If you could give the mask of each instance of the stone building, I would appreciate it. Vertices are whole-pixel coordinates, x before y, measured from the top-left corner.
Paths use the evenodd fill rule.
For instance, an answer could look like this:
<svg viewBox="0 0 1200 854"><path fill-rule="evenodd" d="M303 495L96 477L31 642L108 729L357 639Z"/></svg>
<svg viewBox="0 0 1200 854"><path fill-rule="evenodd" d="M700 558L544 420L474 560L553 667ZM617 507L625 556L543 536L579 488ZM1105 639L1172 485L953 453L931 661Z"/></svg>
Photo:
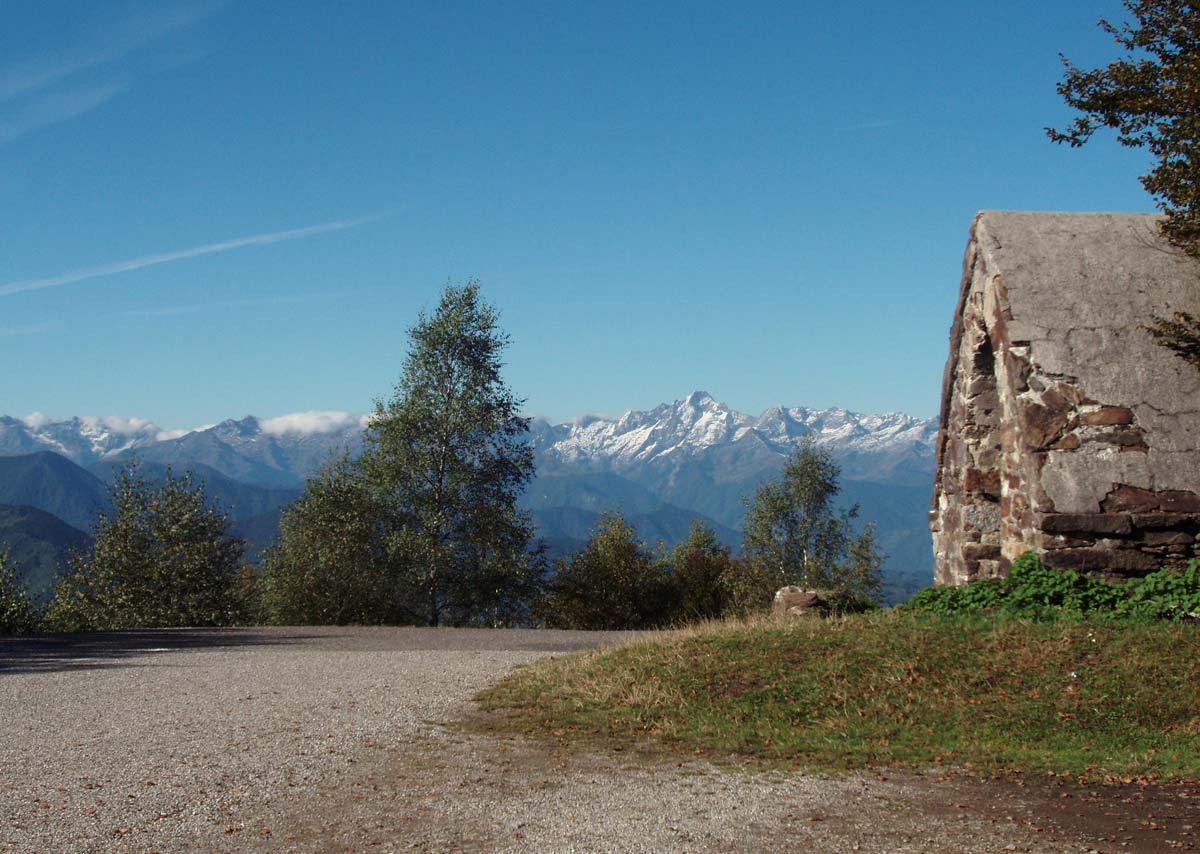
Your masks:
<svg viewBox="0 0 1200 854"><path fill-rule="evenodd" d="M1006 573L1013 559L1028 550L1038 551L1046 563L1111 578L1138 575L1200 555L1200 372L1152 340L1139 324L1183 310L1200 317L1200 262L1167 245L1158 234L1156 216L1144 215L1006 212L979 213L970 232L944 379L932 520L937 584L958 584Z"/></svg>

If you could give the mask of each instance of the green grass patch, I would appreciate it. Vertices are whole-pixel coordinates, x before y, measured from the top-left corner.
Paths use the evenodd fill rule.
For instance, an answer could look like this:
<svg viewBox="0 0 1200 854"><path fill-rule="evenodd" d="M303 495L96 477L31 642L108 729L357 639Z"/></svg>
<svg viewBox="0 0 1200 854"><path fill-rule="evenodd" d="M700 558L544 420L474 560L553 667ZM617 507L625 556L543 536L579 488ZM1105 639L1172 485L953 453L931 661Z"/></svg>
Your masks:
<svg viewBox="0 0 1200 854"><path fill-rule="evenodd" d="M508 729L550 736L568 744L664 749L683 754L748 757L812 769L838 769L895 764L967 766L986 771L1020 770L1063 773L1094 779L1135 776L1200 777L1200 629L1190 623L1138 623L1086 619L1043 622L980 616L936 616L891 611L839 619L723 624L669 633L608 650L543 661L522 669L476 698Z"/></svg>

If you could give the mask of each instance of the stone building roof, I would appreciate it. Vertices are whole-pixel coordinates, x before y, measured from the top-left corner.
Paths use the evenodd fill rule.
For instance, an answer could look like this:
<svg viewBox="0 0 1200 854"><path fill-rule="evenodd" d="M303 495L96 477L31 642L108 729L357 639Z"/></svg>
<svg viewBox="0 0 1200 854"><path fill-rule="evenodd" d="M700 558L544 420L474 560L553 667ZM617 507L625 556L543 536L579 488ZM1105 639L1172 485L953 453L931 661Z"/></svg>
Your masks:
<svg viewBox="0 0 1200 854"><path fill-rule="evenodd" d="M1183 310L1200 317L1200 262L1165 244L1153 215L983 211L972 225L943 387L942 422L933 515L939 582L960 584L967 576L1003 572L1009 559L1023 550L1057 545L1044 523L1046 516L1102 514L1115 508L1114 494L1200 493L1200 372L1154 342L1139 324ZM976 542L973 554L986 555L984 564L943 571L948 554L964 544L955 540L968 501L957 496L968 492L1002 505L1005 494L1022 507L1002 506L1000 529ZM1091 552L1113 546L1093 531ZM1051 520L1049 527L1077 524ZM1079 521L1085 527L1108 523Z"/></svg>

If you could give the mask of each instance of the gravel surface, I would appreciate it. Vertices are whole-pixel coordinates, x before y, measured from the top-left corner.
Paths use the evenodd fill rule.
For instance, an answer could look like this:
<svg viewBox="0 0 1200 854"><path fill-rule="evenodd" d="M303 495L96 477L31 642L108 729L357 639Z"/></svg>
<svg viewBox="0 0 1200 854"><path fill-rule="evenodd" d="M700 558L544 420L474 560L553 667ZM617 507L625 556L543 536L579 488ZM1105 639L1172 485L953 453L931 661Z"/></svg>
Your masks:
<svg viewBox="0 0 1200 854"><path fill-rule="evenodd" d="M620 640L614 634L546 631L357 628L349 629L187 630L0 641L0 852L351 851L698 851L1047 852L1138 851L1129 841L1099 844L1039 818L1038 804L976 781L920 775L857 774L838 779L720 769L702 762L678 763L623 754L569 755L527 740L486 735L452 724L472 714L471 695L523 662Z"/></svg>

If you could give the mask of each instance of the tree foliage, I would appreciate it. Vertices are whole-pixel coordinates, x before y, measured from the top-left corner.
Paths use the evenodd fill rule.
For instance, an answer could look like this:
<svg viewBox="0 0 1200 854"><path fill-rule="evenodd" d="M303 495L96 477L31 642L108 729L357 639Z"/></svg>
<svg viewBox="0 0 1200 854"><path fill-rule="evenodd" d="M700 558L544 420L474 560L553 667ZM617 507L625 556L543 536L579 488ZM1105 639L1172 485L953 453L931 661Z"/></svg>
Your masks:
<svg viewBox="0 0 1200 854"><path fill-rule="evenodd" d="M402 610L407 597L397 596L397 573L387 547L387 518L365 483L359 468L344 456L330 461L318 474L308 480L305 493L282 513L278 541L265 553L264 611L271 622L284 625L375 624L414 622L418 616Z"/></svg>
<svg viewBox="0 0 1200 854"><path fill-rule="evenodd" d="M1165 215L1161 228L1168 240L1193 256L1200 256L1200 4L1193 0L1122 0L1134 21L1117 26L1101 18L1100 25L1126 54L1103 68L1087 70L1076 67L1064 56L1065 77L1056 88L1068 105L1081 113L1064 132L1047 127L1047 134L1055 142L1081 147L1102 127L1115 130L1121 145L1146 149L1154 156L1155 166L1139 180ZM1155 318L1147 330L1163 345L1200 370L1200 320L1185 312L1177 312L1170 318Z"/></svg>
<svg viewBox="0 0 1200 854"><path fill-rule="evenodd" d="M498 311L481 298L478 283L469 281L461 287L447 286L432 316L422 312L410 333L410 347L400 380L390 401L379 402L365 435L366 449L361 461L366 480L390 518L388 548L402 575L402 585L417 596L405 606L421 613L426 624L502 624L519 618L522 603L529 601L541 578L542 563L529 517L517 508L517 499L534 474L533 453L528 440L528 420L518 415L520 403L501 378L502 354L510 339L499 327Z"/></svg>
<svg viewBox="0 0 1200 854"><path fill-rule="evenodd" d="M677 546L670 554L671 585L674 591L674 610L670 622L681 624L731 617L743 617L770 607L778 584L756 564L733 555L730 547L719 542L715 532L702 521L697 520L692 523L688 538Z"/></svg>
<svg viewBox="0 0 1200 854"><path fill-rule="evenodd" d="M1099 24L1127 54L1103 68L1083 70L1063 57L1066 74L1058 89L1068 105L1082 113L1065 131L1046 129L1051 140L1077 147L1086 143L1101 126L1116 130L1121 145L1147 148L1156 159L1156 165L1140 182L1155 197L1166 216L1164 231L1170 239L1193 254L1200 254L1200 46L1200 5L1193 0L1122 0L1135 21L1117 26L1102 18Z"/></svg>
<svg viewBox="0 0 1200 854"><path fill-rule="evenodd" d="M16 568L11 558L11 551L6 547L0 547L0 635L21 634L34 630L37 622L37 613L33 602L27 591L16 576Z"/></svg>
<svg viewBox="0 0 1200 854"><path fill-rule="evenodd" d="M593 630L644 629L664 626L673 621L676 613L674 593L667 563L640 541L636 529L619 514L605 514L584 548L568 559L559 561L554 576L549 582L546 596L536 611L543 622L551 627Z"/></svg>
<svg viewBox="0 0 1200 854"><path fill-rule="evenodd" d="M692 523L687 539L674 548L670 557L672 585L676 592L677 622L695 622L725 616L731 609L732 600L731 579L735 562L729 547L721 544L712 528L697 520Z"/></svg>
<svg viewBox="0 0 1200 854"><path fill-rule="evenodd" d="M501 379L502 354L510 339L499 327L497 311L481 298L478 285L472 280L460 287L446 286L432 315L422 313L409 333L410 347L392 399L378 402L364 435L365 451L356 461L340 460L309 483L307 493L283 515L279 541L268 557L267 604L273 620L287 622L506 625L526 619L545 572L542 546L534 541L532 522L517 506L517 498L533 475L533 455L528 440L528 420L517 414L520 403Z"/></svg>
<svg viewBox="0 0 1200 854"><path fill-rule="evenodd" d="M1156 318L1146 330L1161 346L1172 351L1179 357L1200 370L1200 319L1187 312L1174 312L1173 318Z"/></svg>
<svg viewBox="0 0 1200 854"><path fill-rule="evenodd" d="M858 506L839 512L833 503L839 491L840 468L829 452L809 441L798 447L778 480L762 484L749 502L743 529L746 561L775 588L793 584L810 589L826 589L854 599L874 601L880 596L882 556L876 546L872 525L858 526Z"/></svg>
<svg viewBox="0 0 1200 854"><path fill-rule="evenodd" d="M238 606L231 587L244 555L245 543L230 534L230 521L225 512L208 502L203 487L190 472L177 478L169 470L160 486L149 484L134 461L118 472L111 494L113 511L99 516L93 528L94 542L90 550L71 556L69 573L59 581L45 618L49 628L69 630L228 625L238 620Z"/></svg>

